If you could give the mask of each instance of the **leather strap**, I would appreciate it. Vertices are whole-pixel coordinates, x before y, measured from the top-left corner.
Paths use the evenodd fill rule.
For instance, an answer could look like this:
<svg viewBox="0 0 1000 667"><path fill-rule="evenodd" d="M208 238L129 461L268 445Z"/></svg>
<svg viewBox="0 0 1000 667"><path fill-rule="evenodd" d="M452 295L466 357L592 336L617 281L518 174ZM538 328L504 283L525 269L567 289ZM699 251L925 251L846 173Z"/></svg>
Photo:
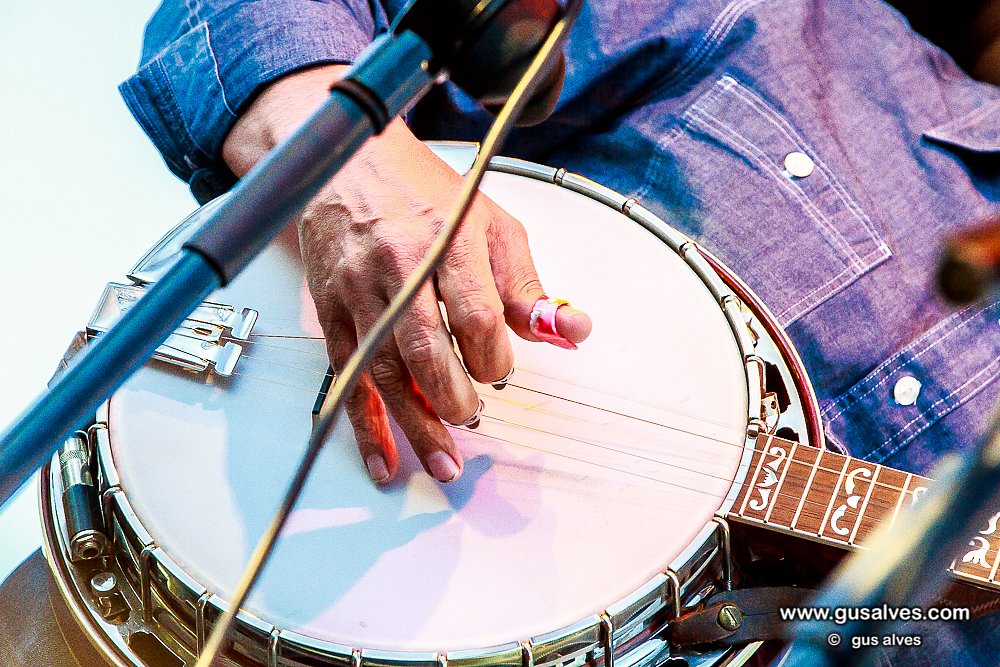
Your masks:
<svg viewBox="0 0 1000 667"><path fill-rule="evenodd" d="M805 599L814 592L810 589L790 587L765 587L721 592L706 600L687 613L669 623L670 643L676 647L704 644L732 645L783 637L786 622L781 619L780 609L800 606Z"/></svg>

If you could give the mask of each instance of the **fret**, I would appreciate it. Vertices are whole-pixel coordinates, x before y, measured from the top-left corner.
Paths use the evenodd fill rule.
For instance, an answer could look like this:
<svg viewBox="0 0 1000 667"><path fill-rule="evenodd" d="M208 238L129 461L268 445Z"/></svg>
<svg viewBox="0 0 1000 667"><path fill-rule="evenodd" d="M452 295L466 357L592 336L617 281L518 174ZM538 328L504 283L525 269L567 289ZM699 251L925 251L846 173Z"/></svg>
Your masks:
<svg viewBox="0 0 1000 667"><path fill-rule="evenodd" d="M758 469L758 473L748 491L749 500L745 499L742 516L752 520L763 521L778 499L778 492L779 479L783 477L796 445L769 435L761 449L765 450L761 457L761 464Z"/></svg>
<svg viewBox="0 0 1000 667"><path fill-rule="evenodd" d="M756 449L753 460L756 460L756 467L752 476L748 479L748 483L744 485L741 491L743 498L738 515L744 515L748 503L765 457L764 452L766 445L761 445L761 436L757 440L755 445ZM767 436L768 443L773 436Z"/></svg>
<svg viewBox="0 0 1000 667"><path fill-rule="evenodd" d="M790 451L786 460L774 491L774 496L770 505L764 517L764 522L769 523L775 507L779 505L779 500L783 486L789 470L795 460L796 452L798 448L798 443L794 443Z"/></svg>
<svg viewBox="0 0 1000 667"><path fill-rule="evenodd" d="M847 470L851 463L850 457L844 457L844 463L836 482L819 529L817 532L817 536L823 537L836 501Z"/></svg>
<svg viewBox="0 0 1000 667"><path fill-rule="evenodd" d="M893 525L906 510L916 504L929 488L931 479L771 436L760 436L749 468L753 471L736 496L730 518L768 527L773 530L843 547L863 547L877 528ZM972 535L968 544L949 567L952 577L972 585L1000 590L1000 512L996 512L981 530Z"/></svg>
<svg viewBox="0 0 1000 667"><path fill-rule="evenodd" d="M998 567L1000 564L1000 554L997 555L999 556L994 558L993 565L989 577L989 582L996 582L996 578ZM1000 516L1000 512L999 512L990 519L990 526L993 526L992 531L988 525L987 529L992 537L996 532L996 528L993 522L997 521Z"/></svg>
<svg viewBox="0 0 1000 667"><path fill-rule="evenodd" d="M867 505L851 539L852 544L864 546L874 530L884 523L894 520L904 497L903 489L907 487L907 481L912 475L895 469L878 466L878 478L870 487L871 491Z"/></svg>
<svg viewBox="0 0 1000 667"><path fill-rule="evenodd" d="M823 526L818 536L848 544L861 519L861 504L870 494L872 481L877 471L877 465L849 457L845 462L839 483L833 494Z"/></svg>
<svg viewBox="0 0 1000 667"><path fill-rule="evenodd" d="M820 456L820 461L803 501L802 510L792 527L795 531L815 536L819 536L829 514L834 497L834 492L838 488L845 469L849 462L849 458L825 449Z"/></svg>
<svg viewBox="0 0 1000 667"><path fill-rule="evenodd" d="M816 453L814 455L814 460L811 466L808 477L802 486L802 490L798 494L800 498L791 521L787 526L789 529L793 529L797 522L802 511L805 501L822 458L822 450L815 448L809 448Z"/></svg>
<svg viewBox="0 0 1000 667"><path fill-rule="evenodd" d="M953 565L953 571L957 574L964 575L983 582L993 582L1000 562L1000 531L997 526L1000 521L1000 512L989 518L986 526L971 537L967 547Z"/></svg>
<svg viewBox="0 0 1000 667"><path fill-rule="evenodd" d="M880 474L883 469L882 465L876 465L874 475L868 485L868 488L860 508L858 518L851 532L848 542L853 545L856 544L856 536L863 521L872 495L878 484Z"/></svg>
<svg viewBox="0 0 1000 667"><path fill-rule="evenodd" d="M905 482L900 493L891 519L889 523L890 528L894 524L902 506L905 497L910 487L913 476L913 473L906 473Z"/></svg>

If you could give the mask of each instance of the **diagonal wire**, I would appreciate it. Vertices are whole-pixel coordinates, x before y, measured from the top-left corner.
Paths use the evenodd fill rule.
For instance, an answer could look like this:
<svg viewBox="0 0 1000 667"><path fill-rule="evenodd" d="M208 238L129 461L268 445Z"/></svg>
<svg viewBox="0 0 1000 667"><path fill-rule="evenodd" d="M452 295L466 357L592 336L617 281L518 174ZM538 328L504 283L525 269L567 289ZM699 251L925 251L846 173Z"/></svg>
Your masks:
<svg viewBox="0 0 1000 667"><path fill-rule="evenodd" d="M512 128L514 119L520 114L537 85L540 73L547 70L558 53L582 5L582 0L570 0L563 17L559 19L499 113L483 141L480 153L464 180L454 208L421 262L392 300L347 362L330 391L329 396L281 505L256 546L229 602L229 607L215 625L197 662L194 667L210 667L221 651L231 626L272 553L279 535L299 496L318 455L334 426L338 411L383 339L406 310L419 289L433 274L459 229L483 178L489 162Z"/></svg>

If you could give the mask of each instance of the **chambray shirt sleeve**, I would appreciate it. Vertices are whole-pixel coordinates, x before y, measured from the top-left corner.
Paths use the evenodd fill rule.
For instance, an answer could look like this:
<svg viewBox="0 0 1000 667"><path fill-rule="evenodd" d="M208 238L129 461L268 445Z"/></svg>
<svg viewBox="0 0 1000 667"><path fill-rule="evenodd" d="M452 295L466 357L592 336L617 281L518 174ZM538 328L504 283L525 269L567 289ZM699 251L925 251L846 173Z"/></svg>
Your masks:
<svg viewBox="0 0 1000 667"><path fill-rule="evenodd" d="M384 9L372 0L163 0L146 29L140 68L119 87L126 104L171 169L179 177L190 183L195 196L202 201L225 190L234 179L221 160L221 147L227 133L244 107L266 83L295 70L319 63L350 63L387 24Z"/></svg>

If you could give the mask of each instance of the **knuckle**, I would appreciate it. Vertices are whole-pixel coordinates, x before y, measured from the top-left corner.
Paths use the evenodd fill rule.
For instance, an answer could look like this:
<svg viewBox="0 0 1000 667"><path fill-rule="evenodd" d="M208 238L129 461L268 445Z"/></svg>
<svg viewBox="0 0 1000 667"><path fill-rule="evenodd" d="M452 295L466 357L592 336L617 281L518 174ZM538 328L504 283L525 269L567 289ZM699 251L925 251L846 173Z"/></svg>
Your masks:
<svg viewBox="0 0 1000 667"><path fill-rule="evenodd" d="M409 367L429 370L433 371L443 366L447 359L447 355L452 353L450 349L442 343L432 331L422 329L410 334L404 339L401 351L403 359Z"/></svg>
<svg viewBox="0 0 1000 667"><path fill-rule="evenodd" d="M526 294L534 292L542 292L544 291L537 275L532 271L525 271L520 275L515 277L513 283L514 287L513 294Z"/></svg>
<svg viewBox="0 0 1000 667"><path fill-rule="evenodd" d="M502 308L497 308L485 303L472 303L464 307L458 315L456 324L468 335L483 334L490 333L501 327L504 323Z"/></svg>
<svg viewBox="0 0 1000 667"><path fill-rule="evenodd" d="M335 273L338 277L337 282L345 289L349 291L355 291L367 282L366 277L367 273L365 263L358 258L343 255L336 260Z"/></svg>
<svg viewBox="0 0 1000 667"><path fill-rule="evenodd" d="M391 398L401 396L405 390L405 374L401 366L396 360L387 358L377 358L371 365L369 372L373 382L383 396Z"/></svg>

